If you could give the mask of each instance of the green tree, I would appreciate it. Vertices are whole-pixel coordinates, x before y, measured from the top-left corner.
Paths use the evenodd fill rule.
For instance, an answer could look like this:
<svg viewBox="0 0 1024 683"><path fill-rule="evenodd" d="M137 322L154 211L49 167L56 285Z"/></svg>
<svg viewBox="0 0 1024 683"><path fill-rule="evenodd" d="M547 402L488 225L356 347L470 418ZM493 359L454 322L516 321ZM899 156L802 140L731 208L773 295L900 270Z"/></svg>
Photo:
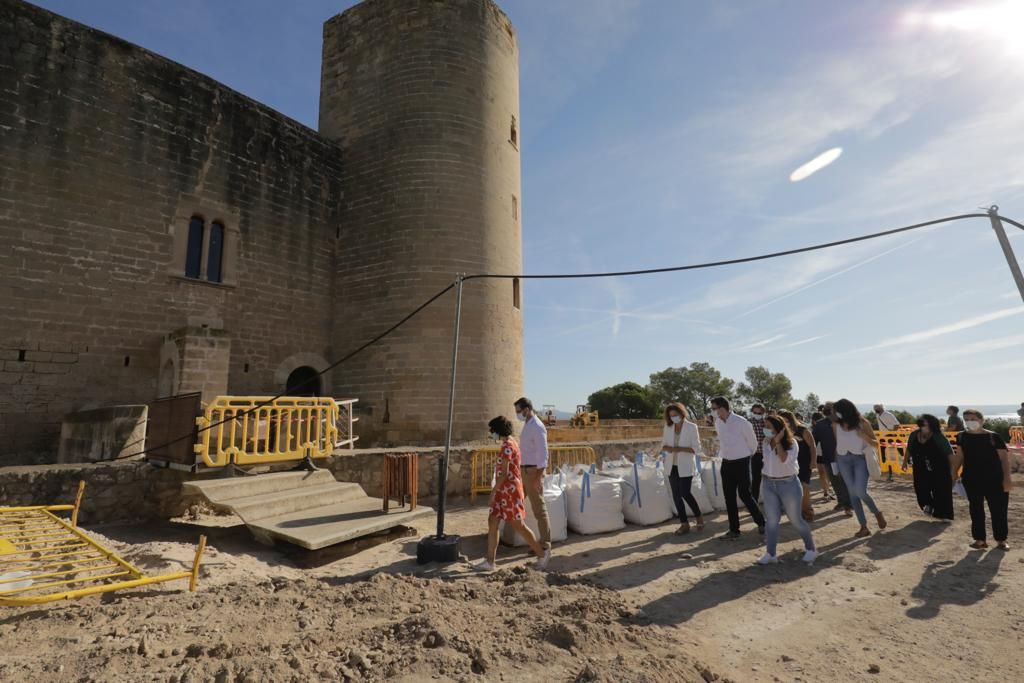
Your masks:
<svg viewBox="0 0 1024 683"><path fill-rule="evenodd" d="M810 392L798 406L797 410L803 414L805 418L809 420L812 414L817 411L818 405L823 403L817 394Z"/></svg>
<svg viewBox="0 0 1024 683"><path fill-rule="evenodd" d="M658 399L649 389L634 382L624 382L619 384L599 390L589 396L588 401L592 408L598 412L601 418L614 419L645 419L659 417L660 407Z"/></svg>
<svg viewBox="0 0 1024 683"><path fill-rule="evenodd" d="M791 394L792 384L788 377L782 373L773 373L763 366L754 366L747 369L745 373L746 382L741 382L737 388L737 395L745 404L761 403L769 410L786 409L793 410L797 408L798 402Z"/></svg>
<svg viewBox="0 0 1024 683"><path fill-rule="evenodd" d="M651 376L651 387L653 392L662 402L679 401L685 404L691 411L700 415L706 415L710 410L710 400L717 396L732 396L735 385L734 381L724 376L716 368L705 362L694 362L688 367L667 369Z"/></svg>

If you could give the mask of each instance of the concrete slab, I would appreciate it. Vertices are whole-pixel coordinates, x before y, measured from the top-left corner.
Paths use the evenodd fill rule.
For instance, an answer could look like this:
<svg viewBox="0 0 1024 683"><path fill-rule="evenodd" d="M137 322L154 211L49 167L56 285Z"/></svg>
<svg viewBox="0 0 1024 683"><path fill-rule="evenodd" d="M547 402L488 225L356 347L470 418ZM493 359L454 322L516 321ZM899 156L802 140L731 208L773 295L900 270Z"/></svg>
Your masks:
<svg viewBox="0 0 1024 683"><path fill-rule="evenodd" d="M410 525L417 520L433 517L435 513L431 508L419 506L413 511L393 509L387 513L382 512L382 499L367 497L363 499L265 518L248 525L259 540L281 540L307 549L314 550L386 530L399 525Z"/></svg>
<svg viewBox="0 0 1024 683"><path fill-rule="evenodd" d="M328 470L319 470L312 472L285 472L191 482L183 484L186 492L200 494L213 505L230 510L239 516L258 540L267 544L280 540L313 550L379 532L434 515L434 510L420 506L416 510L396 509L384 514L382 499L368 497L359 484L336 481Z"/></svg>

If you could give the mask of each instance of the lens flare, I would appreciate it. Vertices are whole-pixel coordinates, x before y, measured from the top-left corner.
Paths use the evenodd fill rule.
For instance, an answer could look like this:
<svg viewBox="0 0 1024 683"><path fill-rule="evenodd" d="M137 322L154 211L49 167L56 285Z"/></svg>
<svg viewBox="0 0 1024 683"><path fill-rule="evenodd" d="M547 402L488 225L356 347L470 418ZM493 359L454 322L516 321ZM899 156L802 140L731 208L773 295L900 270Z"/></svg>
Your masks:
<svg viewBox="0 0 1024 683"><path fill-rule="evenodd" d="M809 177L815 173L831 164L841 156L842 152L842 147L835 147L826 151L793 171L789 178L791 182L799 182Z"/></svg>

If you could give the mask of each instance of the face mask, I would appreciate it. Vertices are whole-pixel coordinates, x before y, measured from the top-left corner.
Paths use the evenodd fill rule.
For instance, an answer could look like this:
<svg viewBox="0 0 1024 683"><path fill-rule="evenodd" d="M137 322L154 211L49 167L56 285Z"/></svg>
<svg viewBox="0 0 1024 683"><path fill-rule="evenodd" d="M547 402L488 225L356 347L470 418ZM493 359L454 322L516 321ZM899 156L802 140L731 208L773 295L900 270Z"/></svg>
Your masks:
<svg viewBox="0 0 1024 683"><path fill-rule="evenodd" d="M759 421L764 419L764 415L762 414L752 414L753 419Z"/></svg>
<svg viewBox="0 0 1024 683"><path fill-rule="evenodd" d="M982 425L980 421L974 420L968 420L964 423L968 430L975 430L980 429Z"/></svg>
<svg viewBox="0 0 1024 683"><path fill-rule="evenodd" d="M682 422L682 417L678 415L673 415L672 417L671 415L671 420L674 424L678 424Z"/></svg>
<svg viewBox="0 0 1024 683"><path fill-rule="evenodd" d="M524 414L520 413L516 413L517 420L521 422L525 422L526 421L526 417Z"/></svg>
<svg viewBox="0 0 1024 683"><path fill-rule="evenodd" d="M837 412L836 411L835 416L837 420L841 420L843 417L841 413Z"/></svg>
<svg viewBox="0 0 1024 683"><path fill-rule="evenodd" d="M490 433L490 438L495 441L500 440L501 437L497 434L493 432Z"/></svg>
<svg viewBox="0 0 1024 683"><path fill-rule="evenodd" d="M775 431L773 429L769 428L764 428L764 433L766 437L772 437L775 435Z"/></svg>

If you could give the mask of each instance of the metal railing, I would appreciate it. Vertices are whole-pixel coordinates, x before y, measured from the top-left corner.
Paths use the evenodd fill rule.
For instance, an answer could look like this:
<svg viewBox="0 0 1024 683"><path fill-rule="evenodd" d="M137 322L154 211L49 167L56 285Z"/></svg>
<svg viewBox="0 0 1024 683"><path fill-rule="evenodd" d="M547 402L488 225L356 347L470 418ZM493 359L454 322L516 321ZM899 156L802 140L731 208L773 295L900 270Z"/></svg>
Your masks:
<svg viewBox="0 0 1024 683"><path fill-rule="evenodd" d="M230 464L247 465L293 461L329 456L335 448L347 446L351 448L358 438L354 434L353 405L357 400L337 400L331 397L279 397L241 396L220 396L211 401L196 422L201 430L195 449L198 464L213 468L225 467Z"/></svg>
<svg viewBox="0 0 1024 683"><path fill-rule="evenodd" d="M476 449L471 455L471 500L475 499L477 493L490 493L492 486L492 481L497 458L500 450L498 446ZM597 457L593 447L579 446L577 447L549 447L546 474L556 473L564 465L589 464L597 464Z"/></svg>

